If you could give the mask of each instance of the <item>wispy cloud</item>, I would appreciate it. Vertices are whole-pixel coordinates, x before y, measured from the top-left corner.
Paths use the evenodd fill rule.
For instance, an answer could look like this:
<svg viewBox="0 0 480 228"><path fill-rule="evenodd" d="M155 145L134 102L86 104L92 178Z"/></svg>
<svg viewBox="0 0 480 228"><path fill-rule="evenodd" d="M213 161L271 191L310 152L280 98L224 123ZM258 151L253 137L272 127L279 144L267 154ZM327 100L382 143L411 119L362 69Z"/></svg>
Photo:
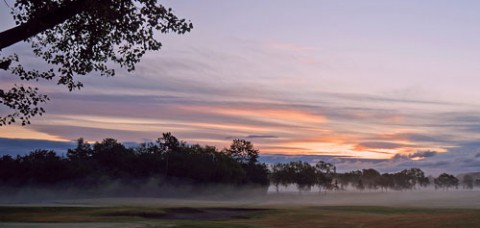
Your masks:
<svg viewBox="0 0 480 228"><path fill-rule="evenodd" d="M278 136L270 135L249 135L245 137L248 139L256 139L260 138L267 139L273 139L278 138Z"/></svg>
<svg viewBox="0 0 480 228"><path fill-rule="evenodd" d="M372 149L394 149L401 148L407 146L404 144L395 143L389 142L363 142L355 146L357 150Z"/></svg>
<svg viewBox="0 0 480 228"><path fill-rule="evenodd" d="M83 90L70 93L51 82L40 82L43 90L50 92L52 100L47 107L47 115L26 128L10 127L0 129L0 137L65 141L83 137L91 141L112 137L125 141L140 142L158 137L163 132L171 132L183 140L193 143L211 144L221 148L228 145L233 138L244 138L252 141L266 155L277 154L275 158L282 159L279 153L299 156L294 159L326 159L345 169L376 167L386 171L419 166L428 168L434 172L444 166L455 170L469 170L477 164L480 148L477 141L480 136L479 103L471 99L461 99L456 97L475 97L476 92L466 93L450 87L459 83L458 78L448 78L442 70L435 71L433 65L445 70L448 64L432 64L425 61L430 59L428 51L414 54L401 49L382 47L386 43L364 44L353 36L322 34L314 37L326 38L316 42L309 42L305 39L287 41L273 37L253 39L208 34L205 26L200 26L203 30L192 38L172 39L162 52L146 55L133 74L119 69L115 78L103 78L90 75L80 78L87 85ZM43 67L31 55L27 60L30 67ZM2 86L14 81L1 77ZM462 83L462 88L469 88L477 83ZM384 50L395 50L396 55L390 55ZM24 54L29 47L16 49ZM463 169L455 166L455 161L460 166L471 168ZM265 32L265 27L258 32Z"/></svg>

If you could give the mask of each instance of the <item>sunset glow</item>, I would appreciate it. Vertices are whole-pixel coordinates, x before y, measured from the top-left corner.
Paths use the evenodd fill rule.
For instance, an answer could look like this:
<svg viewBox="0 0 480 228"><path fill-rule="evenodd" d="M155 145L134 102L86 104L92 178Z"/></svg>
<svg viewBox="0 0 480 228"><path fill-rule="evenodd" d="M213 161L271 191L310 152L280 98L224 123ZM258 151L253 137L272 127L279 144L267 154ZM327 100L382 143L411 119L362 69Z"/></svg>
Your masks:
<svg viewBox="0 0 480 228"><path fill-rule="evenodd" d="M190 19L194 25L192 32L181 36L157 34L163 45L160 51L146 54L133 72L118 69L114 78L97 77L92 74L77 78L86 85L80 91L70 91L49 81L38 81L40 89L52 98L46 107L46 115L33 119L32 124L27 126L14 125L0 128L0 138L70 142L82 137L91 142L113 137L121 142L138 143L156 140L164 132L171 132L180 139L192 143L213 145L221 149L228 146L234 138L250 140L263 154L270 156L293 156L314 155L353 167L365 161L368 166L380 166L385 170L395 170L411 164L435 170L456 162L465 163L464 170L472 170L480 164L480 93L479 86L480 32L478 28L480 4L476 2L398 1L218 1L194 2L181 0L164 3L179 15ZM43 67L34 57L28 45L19 44L4 50L2 54L17 53L32 67ZM7 9L0 8L0 27L4 30L13 25ZM14 82L3 70L0 81L3 88L11 86ZM1 106L0 114L8 113L9 109Z"/></svg>

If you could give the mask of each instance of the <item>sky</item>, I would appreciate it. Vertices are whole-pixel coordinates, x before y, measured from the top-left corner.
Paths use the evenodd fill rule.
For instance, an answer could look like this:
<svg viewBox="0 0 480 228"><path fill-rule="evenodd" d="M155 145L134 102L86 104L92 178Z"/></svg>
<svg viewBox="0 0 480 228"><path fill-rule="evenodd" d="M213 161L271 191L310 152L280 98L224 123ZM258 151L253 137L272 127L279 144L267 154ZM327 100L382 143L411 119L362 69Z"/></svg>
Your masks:
<svg viewBox="0 0 480 228"><path fill-rule="evenodd" d="M447 172L457 173L480 171L480 89L480 63L480 2L476 1L409 0L335 1L306 0L288 1L194 1L161 1L179 16L191 20L195 29L184 35L156 34L163 45L162 50L147 54L132 73L117 68L117 76L110 78L89 75L78 78L86 85L79 91L71 92L51 81L35 84L52 98L46 106L46 115L33 119L32 124L25 127L14 125L0 128L0 154L26 153L39 146L61 150L80 137L92 142L114 137L124 143L137 143L156 140L164 132L169 132L187 142L227 147L234 138L242 138L253 142L267 162L301 159L311 162L322 160L334 162L342 171L373 167L385 172L393 172L406 168L419 167L432 174ZM3 50L2 55L17 53L26 66L41 68L44 64L33 55L28 45L17 44ZM0 31L14 26L8 7L0 2ZM6 89L14 83L21 83L3 70L0 74L1 89ZM0 113L7 113L8 109L0 106Z"/></svg>

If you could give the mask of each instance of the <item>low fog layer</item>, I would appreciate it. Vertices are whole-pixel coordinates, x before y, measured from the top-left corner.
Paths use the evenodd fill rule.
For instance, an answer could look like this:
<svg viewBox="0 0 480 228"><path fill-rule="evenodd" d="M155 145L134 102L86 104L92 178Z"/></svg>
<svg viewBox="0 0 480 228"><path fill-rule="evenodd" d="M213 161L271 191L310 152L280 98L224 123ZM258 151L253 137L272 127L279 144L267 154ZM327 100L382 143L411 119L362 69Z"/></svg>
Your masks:
<svg viewBox="0 0 480 228"><path fill-rule="evenodd" d="M243 186L227 185L221 184L201 185L195 184L190 181L171 178L167 180L160 178L149 178L151 179L135 180L131 179L127 180L110 180L106 179L103 184L98 185L94 187L90 186L87 188L78 188L78 183L70 184L64 184L40 187L40 186L33 185L20 188L0 187L0 204L49 204L66 200L109 198L142 198L177 199L206 199L221 200L246 196L265 196L267 193L267 188L263 187Z"/></svg>
<svg viewBox="0 0 480 228"><path fill-rule="evenodd" d="M457 191L426 191L404 192L336 192L324 194L322 193L310 193L301 195L293 193L274 193L263 196L242 197L240 196L228 200L195 199L190 200L174 199L150 198L113 198L87 199L58 202L61 203L111 205L127 205L150 206L203 206L207 205L216 206L227 206L231 205L242 206L254 206L258 207L271 206L339 206L343 205L362 206L391 206L457 208L476 208L480 209L480 191L467 191L459 190Z"/></svg>
<svg viewBox="0 0 480 228"><path fill-rule="evenodd" d="M257 189L239 188L225 186L197 187L198 186L180 187L171 186L153 194L152 186L132 187L116 185L111 185L109 189L105 188L102 192L91 193L67 192L36 189L25 189L9 196L1 197L1 205L11 205L74 206L135 206L158 207L191 207L220 206L224 207L233 206L256 207L282 207L323 206L380 206L454 208L473 208L480 209L480 190L476 189L472 190L455 189L446 190L423 189L407 191L345 191L321 192L316 191L306 192L283 191L278 193L274 191L261 192ZM115 188L122 188L123 191L108 195Z"/></svg>
<svg viewBox="0 0 480 228"><path fill-rule="evenodd" d="M91 145L79 138L76 149L68 150L67 157L60 157L54 151L36 150L25 156L4 156L0 158L0 203L11 205L27 205L31 204L48 205L112 205L167 206L224 205L269 206L316 205L366 205L440 207L470 207L479 208L479 194L480 178L474 173L456 177L445 172L437 177L427 176L420 168L411 168L393 173L383 173L371 168L341 173L337 172L334 164L318 160L315 165L300 161L279 163L269 166L258 161L259 151L254 148L252 143L246 140L234 139L231 146L221 151L212 146L191 145L180 141L169 133L164 133L162 138L153 143L142 144L136 148L128 148L114 139L106 139Z"/></svg>

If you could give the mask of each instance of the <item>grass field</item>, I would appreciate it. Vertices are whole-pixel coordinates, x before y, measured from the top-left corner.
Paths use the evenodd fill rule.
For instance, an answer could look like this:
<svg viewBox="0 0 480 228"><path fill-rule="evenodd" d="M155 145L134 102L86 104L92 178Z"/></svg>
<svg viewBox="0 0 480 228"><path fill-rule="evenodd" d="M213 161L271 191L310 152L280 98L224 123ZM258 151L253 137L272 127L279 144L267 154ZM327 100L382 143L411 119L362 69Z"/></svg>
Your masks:
<svg viewBox="0 0 480 228"><path fill-rule="evenodd" d="M242 197L212 198L192 197L188 198L100 198L60 199L37 196L38 200L11 200L0 203L0 227L193 227L403 227L480 227L480 191L419 191L391 192L334 192L326 194L313 193L307 194L290 193L280 194L270 194L258 196L246 195Z"/></svg>
<svg viewBox="0 0 480 228"><path fill-rule="evenodd" d="M256 207L172 207L165 208L149 207L106 207L26 206L2 206L0 210L0 226L25 227L63 227L67 226L82 227L480 227L480 209L447 209L368 206L297 206L290 208L286 206Z"/></svg>

